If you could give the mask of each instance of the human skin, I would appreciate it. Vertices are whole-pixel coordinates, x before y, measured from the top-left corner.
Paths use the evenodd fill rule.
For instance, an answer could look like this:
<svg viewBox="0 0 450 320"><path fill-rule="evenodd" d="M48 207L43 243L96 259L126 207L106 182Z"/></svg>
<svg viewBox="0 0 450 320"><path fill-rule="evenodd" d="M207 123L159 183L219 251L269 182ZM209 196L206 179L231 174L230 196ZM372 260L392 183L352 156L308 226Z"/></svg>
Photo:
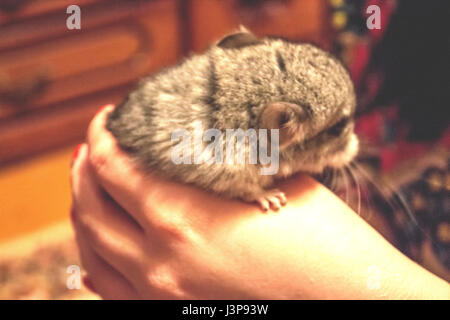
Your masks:
<svg viewBox="0 0 450 320"><path fill-rule="evenodd" d="M82 146L72 165L73 223L82 262L92 286L103 298L110 299L437 299L450 299L450 285L421 267L402 254L330 191L307 175L298 175L281 183L277 187L285 192L289 203L278 212L263 213L257 205L226 199L191 186L168 181L153 174L145 173L118 147L114 138L104 127L107 113L114 107L108 106L100 111L92 121L88 131L87 143Z"/></svg>

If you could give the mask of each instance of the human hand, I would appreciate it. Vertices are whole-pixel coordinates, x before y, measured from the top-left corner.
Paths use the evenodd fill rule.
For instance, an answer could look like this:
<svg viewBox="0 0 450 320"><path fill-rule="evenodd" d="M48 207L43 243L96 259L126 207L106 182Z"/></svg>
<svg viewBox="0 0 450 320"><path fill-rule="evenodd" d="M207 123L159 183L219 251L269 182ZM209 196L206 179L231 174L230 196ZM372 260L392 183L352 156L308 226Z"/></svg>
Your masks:
<svg viewBox="0 0 450 320"><path fill-rule="evenodd" d="M289 204L278 213L263 214L257 206L234 200L227 200L194 187L167 181L153 174L146 174L123 152L118 148L112 135L104 129L106 115L113 107L107 107L97 114L90 125L87 143L81 147L72 167L73 213L74 228L82 262L95 289L103 297L109 299L218 299L369 298L409 297L400 290L405 287L404 274L411 274L420 281L416 286L435 284L433 292L441 295L449 290L440 280L419 267L402 255L328 190L305 175L297 176L277 186L288 196ZM368 271L375 266L381 274L380 287L372 288L367 285ZM419 298L422 291L418 289L414 292Z"/></svg>
<svg viewBox="0 0 450 320"><path fill-rule="evenodd" d="M74 201L73 208L74 225L82 261L96 290L105 298L154 298L158 299L193 298L255 298L263 296L254 291L250 284L244 285L241 277L252 274L258 265L246 264L247 257L238 251L233 252L233 243L220 241L233 235L233 228L250 217L258 217L262 214L258 207L235 201L226 200L193 187L166 181L158 177L144 173L118 148L114 139L104 128L105 115L112 109L108 107L98 114L89 128L88 143L79 149L78 156L73 165L72 184ZM235 262L241 258L241 266ZM261 283L266 281L261 275Z"/></svg>

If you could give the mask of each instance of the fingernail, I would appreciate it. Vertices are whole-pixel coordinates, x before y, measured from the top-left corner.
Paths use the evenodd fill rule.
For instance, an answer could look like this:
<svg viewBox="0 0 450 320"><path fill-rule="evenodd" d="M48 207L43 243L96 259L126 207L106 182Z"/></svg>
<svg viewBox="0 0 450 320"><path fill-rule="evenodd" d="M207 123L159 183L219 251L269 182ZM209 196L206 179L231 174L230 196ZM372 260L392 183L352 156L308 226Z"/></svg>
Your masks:
<svg viewBox="0 0 450 320"><path fill-rule="evenodd" d="M72 167L74 162L78 155L81 147L83 145L81 144L80 144L76 146L73 153L71 161L71 167Z"/></svg>
<svg viewBox="0 0 450 320"><path fill-rule="evenodd" d="M82 279L82 281L85 287L89 290L94 293L98 293L97 292L94 287L91 280L86 276L85 275Z"/></svg>

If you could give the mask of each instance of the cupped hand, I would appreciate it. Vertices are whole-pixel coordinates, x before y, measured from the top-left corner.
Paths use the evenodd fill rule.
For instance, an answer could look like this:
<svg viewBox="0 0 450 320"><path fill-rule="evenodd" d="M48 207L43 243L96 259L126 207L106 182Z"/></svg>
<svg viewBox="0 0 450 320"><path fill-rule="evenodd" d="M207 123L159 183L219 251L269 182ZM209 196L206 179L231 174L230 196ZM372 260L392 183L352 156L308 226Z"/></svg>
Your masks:
<svg viewBox="0 0 450 320"><path fill-rule="evenodd" d="M115 139L105 128L106 115L114 108L108 105L91 122L88 132L87 143L82 145L72 166L73 222L82 263L96 292L108 299L243 299L344 298L364 298L387 297L397 285L401 287L402 279L389 272L393 260L403 264L411 262L393 248L377 233L328 190L307 176L301 174L277 186L287 195L288 204L277 213L272 212L265 214L256 205L225 199L194 187L168 181L154 174L146 172L117 146ZM380 286L374 289L367 287L368 271L377 267L382 277Z"/></svg>

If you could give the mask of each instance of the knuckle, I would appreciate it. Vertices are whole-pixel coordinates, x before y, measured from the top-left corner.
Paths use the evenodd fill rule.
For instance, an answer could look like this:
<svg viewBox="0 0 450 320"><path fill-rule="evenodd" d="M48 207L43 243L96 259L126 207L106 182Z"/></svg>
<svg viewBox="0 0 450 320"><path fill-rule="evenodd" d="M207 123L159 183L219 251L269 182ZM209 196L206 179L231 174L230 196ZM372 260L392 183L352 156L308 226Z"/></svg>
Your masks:
<svg viewBox="0 0 450 320"><path fill-rule="evenodd" d="M94 222L88 214L82 214L82 213L77 215L77 224L81 231L94 246L103 245L105 241L104 237L103 237L101 232L99 232L99 228L96 227L95 220Z"/></svg>
<svg viewBox="0 0 450 320"><path fill-rule="evenodd" d="M173 271L170 267L163 265L156 265L151 270L146 273L143 279L143 286L145 287L144 292L152 292L160 297L164 297L168 299L172 299L176 298L179 299L188 298L185 291L180 283L180 280L175 271Z"/></svg>
<svg viewBox="0 0 450 320"><path fill-rule="evenodd" d="M84 211L78 210L76 212L76 220L77 229L78 229L84 233L89 233L91 228L90 220L87 216L87 215L82 212Z"/></svg>
<svg viewBox="0 0 450 320"><path fill-rule="evenodd" d="M103 173L107 172L109 167L109 163L108 158L105 153L100 150L91 150L93 151L89 153L89 161L92 167L97 173L98 174L102 175Z"/></svg>

